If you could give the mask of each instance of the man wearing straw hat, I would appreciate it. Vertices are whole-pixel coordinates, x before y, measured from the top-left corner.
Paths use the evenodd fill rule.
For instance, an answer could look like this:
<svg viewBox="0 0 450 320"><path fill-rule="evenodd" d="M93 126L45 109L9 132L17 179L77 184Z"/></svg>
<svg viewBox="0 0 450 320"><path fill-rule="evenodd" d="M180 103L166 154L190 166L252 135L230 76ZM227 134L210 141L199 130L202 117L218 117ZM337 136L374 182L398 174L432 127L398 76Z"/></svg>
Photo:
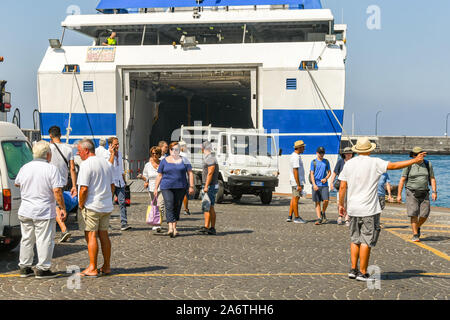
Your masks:
<svg viewBox="0 0 450 320"><path fill-rule="evenodd" d="M289 214L287 222L292 222L292 212L295 216L294 223L306 223L299 215L298 210L299 197L300 198L305 182L305 174L304 169L303 162L300 155L304 152L305 146L306 146L302 140L300 140L295 142L294 147L294 151L290 157L290 182L292 189L292 197L289 210Z"/></svg>
<svg viewBox="0 0 450 320"><path fill-rule="evenodd" d="M360 137L352 150L360 156L351 159L345 165L340 175L341 184L339 192L339 213L342 217L346 211L350 217L351 255L351 269L348 275L350 279L356 279L360 281L367 281L371 280L370 276L367 272L371 248L375 246L378 240L380 229L380 219L381 207L378 199L377 192L378 182L382 174L389 170L396 170L401 169L422 161L426 153L420 153L413 160L391 163L378 158L374 158L370 157L371 152L376 148L376 144L370 142L369 137ZM344 207L344 199L347 194L347 208ZM358 259L360 264L359 269L357 269Z"/></svg>

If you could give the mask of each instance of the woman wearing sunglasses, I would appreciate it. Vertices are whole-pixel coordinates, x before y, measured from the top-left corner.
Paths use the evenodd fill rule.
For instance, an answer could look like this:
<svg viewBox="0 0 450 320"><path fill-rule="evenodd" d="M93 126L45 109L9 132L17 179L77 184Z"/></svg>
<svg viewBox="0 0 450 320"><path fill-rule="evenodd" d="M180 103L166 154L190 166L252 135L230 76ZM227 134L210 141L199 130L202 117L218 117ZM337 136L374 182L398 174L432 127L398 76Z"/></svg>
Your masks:
<svg viewBox="0 0 450 320"><path fill-rule="evenodd" d="M148 190L150 197L151 203L153 203L155 196L155 190L157 190L157 194L156 201L158 207L162 218L164 217L164 202L162 194L159 189L155 189L155 185L156 179L158 175L158 170L160 163L160 158L162 154L161 148L155 146L150 149L150 158L148 163L144 166L143 174L138 176L138 179L141 179L145 181L144 187ZM161 232L161 226L155 226L151 229L157 232Z"/></svg>
<svg viewBox="0 0 450 320"><path fill-rule="evenodd" d="M167 234L171 237L175 237L179 234L175 226L179 220L182 204L187 188L190 195L194 195L194 177L192 171L192 166L186 158L180 156L180 147L178 142L172 142L169 146L170 155L161 161L158 170L158 175L155 184L154 196L157 197L158 189L159 187L163 195L165 207L166 218L169 226L169 230ZM187 177L189 175L189 182L188 184Z"/></svg>

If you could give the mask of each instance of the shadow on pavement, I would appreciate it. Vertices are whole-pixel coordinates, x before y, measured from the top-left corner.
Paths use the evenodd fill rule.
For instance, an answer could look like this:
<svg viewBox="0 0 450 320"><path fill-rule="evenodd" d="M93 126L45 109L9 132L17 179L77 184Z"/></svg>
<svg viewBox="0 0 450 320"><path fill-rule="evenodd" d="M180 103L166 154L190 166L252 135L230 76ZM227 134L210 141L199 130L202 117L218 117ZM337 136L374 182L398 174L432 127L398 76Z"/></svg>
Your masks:
<svg viewBox="0 0 450 320"><path fill-rule="evenodd" d="M427 241L434 242L442 242L450 240L450 237L446 236L427 236L429 237L420 238L421 242L429 242Z"/></svg>
<svg viewBox="0 0 450 320"><path fill-rule="evenodd" d="M83 251L86 251L87 254L87 245L55 245L54 251L53 254L53 259L64 256L69 255Z"/></svg>
<svg viewBox="0 0 450 320"><path fill-rule="evenodd" d="M392 272L382 273L381 276L381 280L397 280L413 278L421 277L422 278L444 279L450 279L450 277L433 275L424 275L420 273L427 273L427 271L421 270L405 270L401 272Z"/></svg>
<svg viewBox="0 0 450 320"><path fill-rule="evenodd" d="M148 267L130 268L111 268L112 275L117 274L132 274L141 273L150 272L167 269L169 268L165 266L146 266Z"/></svg>

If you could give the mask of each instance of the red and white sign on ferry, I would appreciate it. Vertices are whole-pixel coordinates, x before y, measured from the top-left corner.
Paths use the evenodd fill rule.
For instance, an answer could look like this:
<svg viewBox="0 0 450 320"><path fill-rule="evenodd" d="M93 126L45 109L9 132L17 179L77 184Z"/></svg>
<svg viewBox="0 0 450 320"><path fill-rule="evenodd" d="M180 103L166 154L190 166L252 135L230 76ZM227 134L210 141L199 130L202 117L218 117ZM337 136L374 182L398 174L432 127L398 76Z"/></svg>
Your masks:
<svg viewBox="0 0 450 320"><path fill-rule="evenodd" d="M114 62L115 60L116 47L89 47L87 53L87 57L86 62Z"/></svg>

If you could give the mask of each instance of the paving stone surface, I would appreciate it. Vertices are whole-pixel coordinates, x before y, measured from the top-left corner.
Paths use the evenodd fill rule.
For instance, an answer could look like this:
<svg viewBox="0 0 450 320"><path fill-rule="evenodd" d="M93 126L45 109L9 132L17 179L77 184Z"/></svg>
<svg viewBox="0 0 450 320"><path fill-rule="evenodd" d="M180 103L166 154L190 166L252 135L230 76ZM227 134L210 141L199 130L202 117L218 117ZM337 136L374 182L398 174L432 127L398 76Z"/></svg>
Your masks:
<svg viewBox="0 0 450 320"><path fill-rule="evenodd" d="M331 202L327 215L329 223L319 226L314 225L315 214L311 200L302 198L300 205L301 216L309 222L305 224L286 223L289 198L275 196L272 205L263 206L256 197L244 196L240 203L234 203L229 199L216 206L217 216L217 236L202 235L196 232L203 224L200 200L190 201L191 216L181 215L179 226L180 236L172 239L162 234L155 234L144 222L149 195L135 193L132 197L132 206L128 208L129 223L133 229L121 232L118 207L116 207L111 221L112 261L113 276L91 279L81 278L78 290L76 284L66 271L69 266L77 266L82 269L88 265L87 249L83 234L78 228L75 218L71 216L68 226L73 236L68 243L56 244L52 269L61 273L60 278L45 280L18 277L18 247L10 252L0 254L0 299L105 299L149 299L153 300L194 299L230 299L249 300L272 299L278 300L313 299L349 300L358 299L434 299L445 300L450 298L450 214L445 210L433 210L430 219L423 228L421 245L410 242L411 234L404 206L388 205L382 215L383 229L377 246L373 249L370 264L378 267L381 272L379 288L371 288L364 283L348 279L349 263L349 236L348 227L336 225L337 211L335 202ZM98 264L102 264L101 253Z"/></svg>

